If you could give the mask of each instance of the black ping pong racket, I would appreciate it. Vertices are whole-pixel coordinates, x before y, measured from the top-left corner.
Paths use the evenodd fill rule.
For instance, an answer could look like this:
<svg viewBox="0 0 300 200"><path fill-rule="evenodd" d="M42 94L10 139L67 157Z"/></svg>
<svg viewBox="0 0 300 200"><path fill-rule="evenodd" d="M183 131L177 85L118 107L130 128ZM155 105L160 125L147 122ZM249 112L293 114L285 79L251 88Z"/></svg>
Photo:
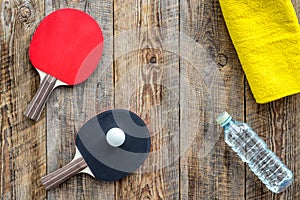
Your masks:
<svg viewBox="0 0 300 200"><path fill-rule="evenodd" d="M74 159L69 163L63 167L47 175L42 178L42 183L47 190L54 188L72 176L82 172L87 173L99 180L109 181L113 181L121 179L125 176L135 171L144 161L147 157L150 150L150 139L149 130L142 119L132 112L125 110L116 109L106 111L99 114L88 121L81 127L76 137L76 153Z"/></svg>

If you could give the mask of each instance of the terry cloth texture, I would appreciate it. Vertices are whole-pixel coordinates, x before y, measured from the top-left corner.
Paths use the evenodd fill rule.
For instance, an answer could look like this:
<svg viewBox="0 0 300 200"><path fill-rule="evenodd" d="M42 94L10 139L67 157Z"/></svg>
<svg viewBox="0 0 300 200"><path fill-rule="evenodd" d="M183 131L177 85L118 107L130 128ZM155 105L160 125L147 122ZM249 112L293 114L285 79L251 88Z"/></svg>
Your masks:
<svg viewBox="0 0 300 200"><path fill-rule="evenodd" d="M265 103L290 95L300 92L300 29L297 17L292 4L290 0L220 0L221 9L232 40L253 94L258 103Z"/></svg>

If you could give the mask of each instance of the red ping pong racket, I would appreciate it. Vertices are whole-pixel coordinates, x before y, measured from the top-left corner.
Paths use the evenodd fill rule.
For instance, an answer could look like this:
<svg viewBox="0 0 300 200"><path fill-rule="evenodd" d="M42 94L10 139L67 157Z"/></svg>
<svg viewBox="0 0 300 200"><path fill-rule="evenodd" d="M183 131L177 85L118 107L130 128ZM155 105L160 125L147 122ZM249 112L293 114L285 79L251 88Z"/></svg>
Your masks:
<svg viewBox="0 0 300 200"><path fill-rule="evenodd" d="M82 172L87 173L99 180L110 181L118 180L135 171L144 161L147 157L150 150L150 137L148 129L143 120L133 113L129 111L116 109L117 110L109 110L99 114L88 121L81 127L76 137L76 153L74 158L70 163L59 169L43 177L41 181L47 190L54 188L75 174Z"/></svg>
<svg viewBox="0 0 300 200"><path fill-rule="evenodd" d="M53 89L61 85L76 85L86 80L93 72L96 68L102 54L103 46L103 37L101 29L95 20L87 14L81 11L74 9L60 9L48 15L38 26L32 38L29 49L29 55L32 65L38 70L41 80L40 85L35 95L24 113L24 115L34 120L38 120L42 110Z"/></svg>

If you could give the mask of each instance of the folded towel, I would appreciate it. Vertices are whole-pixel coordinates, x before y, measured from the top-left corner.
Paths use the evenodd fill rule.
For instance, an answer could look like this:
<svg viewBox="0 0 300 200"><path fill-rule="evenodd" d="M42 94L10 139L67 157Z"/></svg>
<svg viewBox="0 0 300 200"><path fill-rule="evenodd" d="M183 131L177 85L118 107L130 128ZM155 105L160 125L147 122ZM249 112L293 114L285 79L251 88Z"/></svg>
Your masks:
<svg viewBox="0 0 300 200"><path fill-rule="evenodd" d="M219 0L224 18L232 40L253 94L258 103L265 103L290 95L300 92L300 29L297 17L292 4L290 0Z"/></svg>

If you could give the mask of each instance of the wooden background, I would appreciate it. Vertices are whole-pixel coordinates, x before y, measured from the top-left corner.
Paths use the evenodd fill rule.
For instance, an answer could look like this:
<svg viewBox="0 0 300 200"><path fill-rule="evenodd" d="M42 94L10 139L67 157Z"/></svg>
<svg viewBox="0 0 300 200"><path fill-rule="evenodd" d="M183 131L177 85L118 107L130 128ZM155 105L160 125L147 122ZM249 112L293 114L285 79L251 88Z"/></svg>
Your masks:
<svg viewBox="0 0 300 200"><path fill-rule="evenodd" d="M100 0L0 0L0 32L1 36L0 51L1 82L0 95L0 199L156 199L296 199L300 199L300 95L294 95L268 104L260 105L255 103L227 31L218 0ZM76 87L61 87L54 91L40 120L36 123L28 119L22 114L39 85L38 75L31 65L27 54L30 38L42 18L54 10L66 7L76 8L85 11L95 18L102 27L106 41L104 54L98 68L88 81ZM127 108L137 113L148 123L152 136L152 151L158 153L149 159L154 166L164 166L168 160L169 165L146 172L142 168L135 174L131 175L120 181L109 183L95 180L84 174L75 176L56 189L46 192L40 181L41 176L68 163L74 155L74 139L77 131L86 120L98 113L111 108ZM238 120L248 122L277 154L294 172L295 182L288 190L278 195L272 194L233 152L225 143L220 130L211 119L215 112L225 108ZM182 38L183 34L199 46L203 47L206 53L196 52L194 46L186 46ZM292 0L299 18L300 18L300 0ZM189 60L199 53L200 57L197 67ZM165 38L172 38L168 48L173 51L167 51L164 45ZM131 31L126 37L116 39L116 36ZM168 147L164 152L159 151L164 145ZM201 77L202 67L207 69ZM194 135L189 133L197 127ZM145 166L152 167L148 160ZM213 62L207 66L209 58ZM203 142L208 142L208 146L203 146Z"/></svg>

